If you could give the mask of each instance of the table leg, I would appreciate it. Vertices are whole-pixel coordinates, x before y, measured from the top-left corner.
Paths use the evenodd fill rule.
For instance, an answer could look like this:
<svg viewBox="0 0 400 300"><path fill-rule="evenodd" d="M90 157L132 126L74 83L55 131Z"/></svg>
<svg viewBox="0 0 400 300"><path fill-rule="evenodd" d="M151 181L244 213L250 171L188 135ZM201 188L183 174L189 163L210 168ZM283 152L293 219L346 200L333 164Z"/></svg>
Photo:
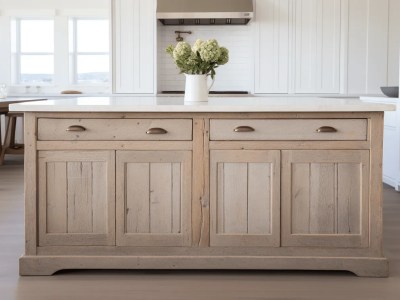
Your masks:
<svg viewBox="0 0 400 300"><path fill-rule="evenodd" d="M4 163L4 159L6 150L10 147L11 143L12 133L10 129L12 129L11 125L13 117L8 117L8 121L6 122L5 131L5 137L3 146L1 150L0 157L0 165L3 165Z"/></svg>

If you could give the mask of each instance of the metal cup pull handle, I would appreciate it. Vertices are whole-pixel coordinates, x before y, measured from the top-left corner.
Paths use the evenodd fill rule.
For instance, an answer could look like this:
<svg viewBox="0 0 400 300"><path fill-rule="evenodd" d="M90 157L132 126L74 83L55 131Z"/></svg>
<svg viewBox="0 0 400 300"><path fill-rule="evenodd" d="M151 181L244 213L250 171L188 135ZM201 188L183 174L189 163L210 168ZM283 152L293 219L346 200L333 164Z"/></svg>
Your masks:
<svg viewBox="0 0 400 300"><path fill-rule="evenodd" d="M235 128L234 131L235 132L241 133L242 132L254 132L255 130L255 129L249 126L239 126Z"/></svg>
<svg viewBox="0 0 400 300"><path fill-rule="evenodd" d="M146 132L146 134L152 135L151 134L155 135L160 134L166 134L168 133L165 129L161 128L150 128L152 129L148 129Z"/></svg>
<svg viewBox="0 0 400 300"><path fill-rule="evenodd" d="M71 125L73 126L69 126L66 130L66 131L71 132L81 132L86 131L86 128L82 126L78 125Z"/></svg>
<svg viewBox="0 0 400 300"><path fill-rule="evenodd" d="M337 129L333 127L329 126L323 126L321 127L316 130L316 132L321 133L332 133L337 132Z"/></svg>

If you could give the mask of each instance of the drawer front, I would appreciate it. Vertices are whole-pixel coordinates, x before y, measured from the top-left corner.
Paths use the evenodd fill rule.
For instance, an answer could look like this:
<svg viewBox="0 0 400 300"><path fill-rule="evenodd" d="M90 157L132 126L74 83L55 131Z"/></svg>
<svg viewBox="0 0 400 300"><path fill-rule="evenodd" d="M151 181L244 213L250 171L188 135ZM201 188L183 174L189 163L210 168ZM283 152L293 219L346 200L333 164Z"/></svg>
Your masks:
<svg viewBox="0 0 400 300"><path fill-rule="evenodd" d="M367 132L368 124L366 119L275 119L271 120L251 119L215 119L210 121L210 134L211 140L233 141L238 140L335 140L358 140L362 141L367 140Z"/></svg>
<svg viewBox="0 0 400 300"><path fill-rule="evenodd" d="M102 141L117 140L128 141L132 140L141 141L187 141L192 140L192 119L56 119L42 118L38 120L38 140L45 141L95 141Z"/></svg>

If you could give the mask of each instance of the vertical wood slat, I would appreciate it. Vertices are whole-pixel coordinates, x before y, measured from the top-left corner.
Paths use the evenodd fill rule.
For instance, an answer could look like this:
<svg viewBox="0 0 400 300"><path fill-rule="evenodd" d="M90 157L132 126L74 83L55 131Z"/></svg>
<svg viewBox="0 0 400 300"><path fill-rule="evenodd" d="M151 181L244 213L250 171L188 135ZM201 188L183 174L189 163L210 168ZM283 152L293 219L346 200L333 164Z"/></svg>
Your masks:
<svg viewBox="0 0 400 300"><path fill-rule="evenodd" d="M340 163L338 166L338 200L337 215L338 233L343 234L360 234L361 210L361 184L362 186L361 177L361 164L346 164Z"/></svg>
<svg viewBox="0 0 400 300"><path fill-rule="evenodd" d="M68 233L89 233L93 232L92 198L92 194L93 186L92 187L93 177L92 164L89 162L67 162L67 188L68 208L67 212L68 226Z"/></svg>
<svg viewBox="0 0 400 300"><path fill-rule="evenodd" d="M335 231L335 216L334 212L336 199L335 194L335 165L330 163L311 163L310 186L310 233L321 234L333 234Z"/></svg>
<svg viewBox="0 0 400 300"><path fill-rule="evenodd" d="M225 200L224 189L224 163L220 162L221 163L217 163L217 181L215 182L217 185L217 198L218 200L216 204L217 211L217 215L215 220L214 220L216 223L217 233L223 234L225 231L225 222L224 215L225 209L224 204Z"/></svg>
<svg viewBox="0 0 400 300"><path fill-rule="evenodd" d="M193 149L192 156L195 158L192 162L192 175L191 182L192 182L191 221L192 232L191 234L193 247L209 247L210 243L210 224L211 220L209 215L210 211L210 184L212 184L209 179L209 144L210 120L201 118L193 118Z"/></svg>
<svg viewBox="0 0 400 300"><path fill-rule="evenodd" d="M248 191L247 187L248 173L247 163L224 163L224 179L223 183L224 193L224 199L219 199L219 201L223 201L224 209L224 233L230 234L246 233L248 232L247 217L247 199Z"/></svg>
<svg viewBox="0 0 400 300"><path fill-rule="evenodd" d="M151 163L150 166L150 233L171 233L172 227L171 214L172 216L172 198L171 200L172 192L171 163Z"/></svg>
<svg viewBox="0 0 400 300"><path fill-rule="evenodd" d="M104 180L104 174L107 174L107 165L103 162L92 162L92 216L93 228L92 232L100 234L107 232L107 195L107 185Z"/></svg>
<svg viewBox="0 0 400 300"><path fill-rule="evenodd" d="M248 205L248 219L247 221L249 234L271 234L271 194L272 190L271 163L248 163L248 197L247 201Z"/></svg>
<svg viewBox="0 0 400 300"><path fill-rule="evenodd" d="M149 163L128 163L125 165L126 171L125 180L126 188L125 195L126 193L125 206L125 229L127 233L150 233L150 188L149 184L150 180L149 176L150 172L150 167Z"/></svg>
<svg viewBox="0 0 400 300"><path fill-rule="evenodd" d="M296 163L291 166L292 170L292 180L291 185L292 191L291 195L292 199L291 220L291 232L294 234L302 234L310 232L310 164L302 163Z"/></svg>
<svg viewBox="0 0 400 300"><path fill-rule="evenodd" d="M180 233L181 231L181 175L181 163L172 163L172 171L171 173L172 177L171 206L172 204L171 215L171 233Z"/></svg>
<svg viewBox="0 0 400 300"><path fill-rule="evenodd" d="M40 180L37 179L37 169L41 169L38 163L37 150L37 144L36 140L37 134L37 121L35 113L24 113L24 134L25 152L24 175L25 218L25 255L36 255L38 243L37 241L38 231L37 225L39 212L38 214L37 196L39 193L39 200L43 191L39 190L38 192L38 185L42 187ZM39 224L39 230L41 230L41 224Z"/></svg>
<svg viewBox="0 0 400 300"><path fill-rule="evenodd" d="M64 162L50 162L46 164L46 194L46 231L49 233L67 233L67 164Z"/></svg>

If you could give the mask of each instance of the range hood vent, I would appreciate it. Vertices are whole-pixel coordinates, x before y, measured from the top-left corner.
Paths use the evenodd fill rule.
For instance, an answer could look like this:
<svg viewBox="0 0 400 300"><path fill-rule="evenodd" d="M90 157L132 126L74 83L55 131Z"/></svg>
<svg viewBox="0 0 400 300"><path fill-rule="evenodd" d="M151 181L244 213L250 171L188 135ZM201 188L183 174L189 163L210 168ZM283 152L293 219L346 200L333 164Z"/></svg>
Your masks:
<svg viewBox="0 0 400 300"><path fill-rule="evenodd" d="M163 25L244 25L248 23L253 16L253 0L157 0L157 18Z"/></svg>

